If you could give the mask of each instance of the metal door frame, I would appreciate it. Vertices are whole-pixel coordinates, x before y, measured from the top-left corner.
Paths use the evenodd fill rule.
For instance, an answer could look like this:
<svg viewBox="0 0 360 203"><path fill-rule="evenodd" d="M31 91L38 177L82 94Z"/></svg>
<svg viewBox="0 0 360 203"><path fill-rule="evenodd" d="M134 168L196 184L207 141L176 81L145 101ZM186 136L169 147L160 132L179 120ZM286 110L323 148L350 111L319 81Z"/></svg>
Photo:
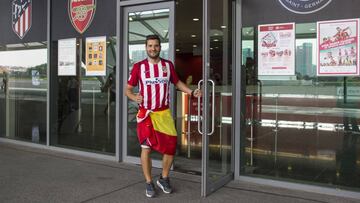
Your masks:
<svg viewBox="0 0 360 203"><path fill-rule="evenodd" d="M206 82L204 83L202 90L204 95L202 99L203 104L202 118L204 118L202 122L202 133L203 131L202 140L202 166L201 189L201 196L205 197L220 188L233 179L234 175L234 144L235 146L234 137L234 125L232 126L231 137L232 143L232 147L231 172L222 177L218 180L210 184L208 171L209 167L209 139L208 135L209 131L209 123L210 119L208 119L209 101L209 88ZM203 59L202 67L203 73L202 81L208 81L209 81L210 65L210 18L211 14L210 11L210 7L211 1L203 0L203 51L202 49ZM234 16L234 9L235 5L231 2L231 8L233 12L232 19L233 17L233 26L235 21ZM232 84L233 93L237 87ZM232 100L232 105L235 110L234 105L234 96ZM235 57L232 58L232 63L235 64ZM234 55L234 45L232 51ZM234 110L232 116L234 118Z"/></svg>
<svg viewBox="0 0 360 203"><path fill-rule="evenodd" d="M129 163L140 164L140 157L128 156L127 153L128 148L127 145L127 135L128 131L127 126L127 118L128 98L124 94L124 88L126 87L128 78L128 28L128 18L124 16L130 12L161 9L169 9L169 58L172 62L174 60L175 28L174 30L175 18L175 1L143 0L136 0L134 1L118 1L117 10L117 35L118 43L117 47L119 51L117 53L117 66L118 67L117 77L122 79L122 83L116 83L119 94L116 95L119 107L116 115L119 125L116 125L116 134L118 135L116 141L116 151L118 151L117 156L117 160ZM153 160L153 167L161 168L162 164L160 160ZM171 88L170 96L174 99L174 88ZM173 105L170 105L171 109L173 109Z"/></svg>

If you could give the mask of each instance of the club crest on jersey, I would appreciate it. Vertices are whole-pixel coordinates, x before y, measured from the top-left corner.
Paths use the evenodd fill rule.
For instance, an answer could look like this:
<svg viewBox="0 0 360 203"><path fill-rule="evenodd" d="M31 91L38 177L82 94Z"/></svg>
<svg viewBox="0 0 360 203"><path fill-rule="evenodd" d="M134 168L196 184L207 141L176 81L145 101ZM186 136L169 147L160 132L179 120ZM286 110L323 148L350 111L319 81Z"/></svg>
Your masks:
<svg viewBox="0 0 360 203"><path fill-rule="evenodd" d="M95 13L96 7L96 0L68 0L68 12L70 20L74 28L81 34L87 30L87 29L90 25L93 19Z"/></svg>
<svg viewBox="0 0 360 203"><path fill-rule="evenodd" d="M12 3L12 28L16 35L21 39L27 34L31 27L32 23L32 0L13 0Z"/></svg>
<svg viewBox="0 0 360 203"><path fill-rule="evenodd" d="M166 66L162 66L162 69L163 73L167 73L167 67Z"/></svg>

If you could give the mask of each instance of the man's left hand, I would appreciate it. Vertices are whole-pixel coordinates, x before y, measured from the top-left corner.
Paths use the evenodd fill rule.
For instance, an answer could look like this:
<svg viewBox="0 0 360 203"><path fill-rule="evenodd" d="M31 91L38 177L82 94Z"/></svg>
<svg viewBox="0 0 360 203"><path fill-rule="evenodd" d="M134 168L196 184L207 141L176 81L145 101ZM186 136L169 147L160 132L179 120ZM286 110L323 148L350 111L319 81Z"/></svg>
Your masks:
<svg viewBox="0 0 360 203"><path fill-rule="evenodd" d="M197 98L202 96L202 93L200 89L195 89L193 92L193 96Z"/></svg>

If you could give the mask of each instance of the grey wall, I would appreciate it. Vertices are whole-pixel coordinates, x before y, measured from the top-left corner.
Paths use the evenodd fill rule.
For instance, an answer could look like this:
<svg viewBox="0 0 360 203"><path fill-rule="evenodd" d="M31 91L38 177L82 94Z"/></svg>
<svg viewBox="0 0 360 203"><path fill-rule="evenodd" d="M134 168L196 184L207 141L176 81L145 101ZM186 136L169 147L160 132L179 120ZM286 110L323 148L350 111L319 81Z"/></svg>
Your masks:
<svg viewBox="0 0 360 203"><path fill-rule="evenodd" d="M72 25L69 18L68 13L68 0L52 0L52 22L51 26L52 30L52 40L56 40L61 39L77 37L100 36L100 35L115 36L116 34L116 0L97 0L96 3L97 6L93 20L91 24L88 28L83 34L79 34Z"/></svg>
<svg viewBox="0 0 360 203"><path fill-rule="evenodd" d="M46 35L47 19L47 0L33 0L32 5L33 5L32 14L32 25L28 33L21 39L16 35L12 29L12 0L1 0L0 3L0 45L32 42L47 41Z"/></svg>
<svg viewBox="0 0 360 203"><path fill-rule="evenodd" d="M349 18L360 18L360 0L332 0L331 3L321 10L317 12L309 14L297 14L290 11L283 7L278 0L243 0L242 15L243 23L243 27L254 26L260 24L274 23L289 22L304 23L309 22L314 22L324 20L344 19Z"/></svg>

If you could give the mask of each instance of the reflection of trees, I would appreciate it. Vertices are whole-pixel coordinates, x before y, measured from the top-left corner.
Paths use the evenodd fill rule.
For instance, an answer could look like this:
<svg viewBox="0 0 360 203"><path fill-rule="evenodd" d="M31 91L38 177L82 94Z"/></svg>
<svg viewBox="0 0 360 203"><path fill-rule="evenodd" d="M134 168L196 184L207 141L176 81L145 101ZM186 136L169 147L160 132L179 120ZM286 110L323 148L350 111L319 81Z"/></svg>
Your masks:
<svg viewBox="0 0 360 203"><path fill-rule="evenodd" d="M39 73L40 77L45 78L47 75L47 63L43 63L45 64L38 65L30 68L27 68L25 72L19 71L14 71L10 74L14 77L27 78L31 78L32 76L32 72L33 70L37 70Z"/></svg>

